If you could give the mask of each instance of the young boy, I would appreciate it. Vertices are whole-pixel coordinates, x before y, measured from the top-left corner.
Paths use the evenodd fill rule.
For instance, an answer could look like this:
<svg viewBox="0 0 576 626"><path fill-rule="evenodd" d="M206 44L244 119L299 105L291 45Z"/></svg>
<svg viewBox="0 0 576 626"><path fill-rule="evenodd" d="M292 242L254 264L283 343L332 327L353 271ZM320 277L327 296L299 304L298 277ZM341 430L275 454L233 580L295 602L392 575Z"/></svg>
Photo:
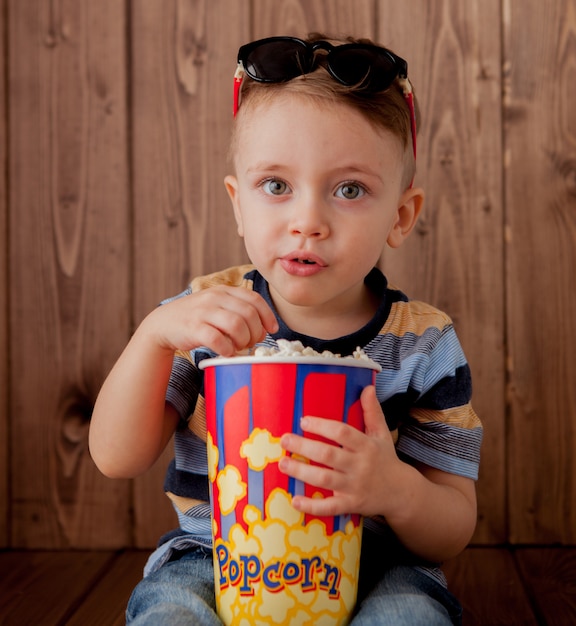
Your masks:
<svg viewBox="0 0 576 626"><path fill-rule="evenodd" d="M205 414L200 360L217 354L230 356L259 344L274 345L279 338L301 341L305 345L346 355L359 346L383 367L374 386L363 391L364 433L343 424L304 415L302 430L328 439L333 445L287 433L282 439L283 449L297 456L284 456L279 465L282 472L335 493L324 500L295 496L292 504L299 511L322 515L358 513L365 517L358 601L352 624L459 624L460 606L447 590L438 563L459 553L469 542L477 520L475 492L482 428L470 404L471 385L468 366L448 316L423 303L412 301L388 283L376 266L385 246L399 247L412 231L423 203L423 190L414 187L416 114L406 63L390 51L363 40L329 40L315 34L306 40L284 37L261 40L241 47L235 83L235 123L230 151L235 173L225 179L238 229L253 264L195 279L186 292L165 302L142 322L103 386L94 411L90 435L90 450L99 468L110 477L135 477L152 466L170 439L175 436L175 459L168 471L165 487L179 515L180 529L162 539L130 601L127 614L130 624L220 623L215 613L208 493ZM323 467L298 461L301 456L322 463Z"/></svg>

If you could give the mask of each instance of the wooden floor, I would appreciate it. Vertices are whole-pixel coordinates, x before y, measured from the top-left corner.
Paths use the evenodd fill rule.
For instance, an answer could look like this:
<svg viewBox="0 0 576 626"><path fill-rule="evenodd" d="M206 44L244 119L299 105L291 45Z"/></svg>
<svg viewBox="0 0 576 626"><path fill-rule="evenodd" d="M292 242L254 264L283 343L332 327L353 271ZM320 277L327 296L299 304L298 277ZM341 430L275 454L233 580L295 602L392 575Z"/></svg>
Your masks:
<svg viewBox="0 0 576 626"><path fill-rule="evenodd" d="M124 624L124 609L131 590L140 577L148 553L137 551L107 552L31 552L12 551L0 553L0 626L50 626L57 625L110 626ZM452 590L460 598L465 610L464 626L528 625L571 626L576 625L576 548L518 548L514 550L472 547L446 565L445 570Z"/></svg>

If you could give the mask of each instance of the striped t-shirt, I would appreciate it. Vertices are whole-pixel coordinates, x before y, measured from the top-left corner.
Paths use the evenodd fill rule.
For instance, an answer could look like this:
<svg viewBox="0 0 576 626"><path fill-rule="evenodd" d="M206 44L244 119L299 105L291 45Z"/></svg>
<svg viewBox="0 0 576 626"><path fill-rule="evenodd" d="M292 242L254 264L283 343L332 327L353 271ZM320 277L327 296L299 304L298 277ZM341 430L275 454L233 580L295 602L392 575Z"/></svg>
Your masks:
<svg viewBox="0 0 576 626"><path fill-rule="evenodd" d="M346 356L360 346L383 369L376 377L376 391L399 455L407 462L414 460L452 474L477 479L482 427L470 403L471 391L470 370L450 319L446 314L422 302L409 300L402 292L389 286L383 274L375 267L365 279L367 286L379 299L379 306L373 318L354 334L332 340L322 340L297 333L288 328L277 314L279 332L267 336L261 345L274 346L278 339L298 340L320 352L326 350ZM178 515L179 528L165 536L147 565L146 574L156 569L171 557L173 550L183 550L195 544L211 546L211 528L209 500L205 410L203 394L203 371L197 366L203 359L216 356L211 350L202 347L190 352L176 352L166 399L175 407L182 419L174 437L175 456L166 474L165 489ZM252 265L232 268L193 280L188 289L175 298L180 298L215 285L234 285L257 291L275 311L267 283ZM384 519L365 519L365 528L375 532L389 533Z"/></svg>

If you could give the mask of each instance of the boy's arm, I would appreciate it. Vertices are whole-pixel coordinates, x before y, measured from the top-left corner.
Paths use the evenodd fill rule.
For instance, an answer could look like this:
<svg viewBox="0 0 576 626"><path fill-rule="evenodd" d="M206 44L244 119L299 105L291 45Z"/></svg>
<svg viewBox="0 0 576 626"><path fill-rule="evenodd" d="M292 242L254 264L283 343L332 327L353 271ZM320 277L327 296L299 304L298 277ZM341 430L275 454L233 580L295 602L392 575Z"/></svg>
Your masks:
<svg viewBox="0 0 576 626"><path fill-rule="evenodd" d="M89 435L90 452L95 463L104 474L112 478L130 478L141 474L151 467L162 451L176 428L179 418L174 408L164 402L173 360L173 351L161 348L149 337L144 323L136 332L108 376L101 389L94 408Z"/></svg>
<svg viewBox="0 0 576 626"><path fill-rule="evenodd" d="M403 544L410 550L424 559L434 562L441 562L461 552L470 540L476 524L476 505L475 482L471 479L447 473L422 464L415 466L406 463L398 457L373 386L367 387L361 397L365 420L365 434L346 424L310 416L302 420L302 430L329 439L333 444L288 434L282 438L282 446L290 452L314 461L323 466L314 465L289 457L282 458L280 464L282 471L307 483L334 491L334 496L323 499L317 499L295 496L292 504L300 511L317 515L335 515L347 513L359 513L366 516L382 515Z"/></svg>
<svg viewBox="0 0 576 626"><path fill-rule="evenodd" d="M386 520L402 543L412 552L432 562L442 562L460 553L468 544L476 527L477 515L475 483L472 479L452 474L421 464L416 467L404 464L408 468L412 469L412 476L405 478L406 497L395 513L388 513Z"/></svg>
<svg viewBox="0 0 576 626"><path fill-rule="evenodd" d="M103 473L111 477L126 478L135 477L150 468L159 456L176 428L179 418L175 409L164 403L175 350L191 350L203 345L222 355L229 356L262 340L267 332L277 332L277 324L274 314L260 295L242 287L217 286L177 299L158 308L148 315L137 330L105 381L96 402L92 418L89 437L90 450L95 463Z"/></svg>

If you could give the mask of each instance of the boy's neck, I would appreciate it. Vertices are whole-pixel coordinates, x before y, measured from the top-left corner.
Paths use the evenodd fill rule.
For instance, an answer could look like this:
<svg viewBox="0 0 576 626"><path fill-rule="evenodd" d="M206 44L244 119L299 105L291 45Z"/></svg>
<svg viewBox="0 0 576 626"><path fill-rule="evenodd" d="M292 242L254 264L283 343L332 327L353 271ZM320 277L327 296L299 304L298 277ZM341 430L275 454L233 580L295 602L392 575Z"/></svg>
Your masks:
<svg viewBox="0 0 576 626"><path fill-rule="evenodd" d="M331 303L320 307L310 307L293 305L282 300L270 288L270 295L274 303L275 308L285 324L294 332L324 340L331 340L350 335L360 330L373 318L378 308L378 298L369 290L367 286L363 285L360 296L344 306L336 307Z"/></svg>

